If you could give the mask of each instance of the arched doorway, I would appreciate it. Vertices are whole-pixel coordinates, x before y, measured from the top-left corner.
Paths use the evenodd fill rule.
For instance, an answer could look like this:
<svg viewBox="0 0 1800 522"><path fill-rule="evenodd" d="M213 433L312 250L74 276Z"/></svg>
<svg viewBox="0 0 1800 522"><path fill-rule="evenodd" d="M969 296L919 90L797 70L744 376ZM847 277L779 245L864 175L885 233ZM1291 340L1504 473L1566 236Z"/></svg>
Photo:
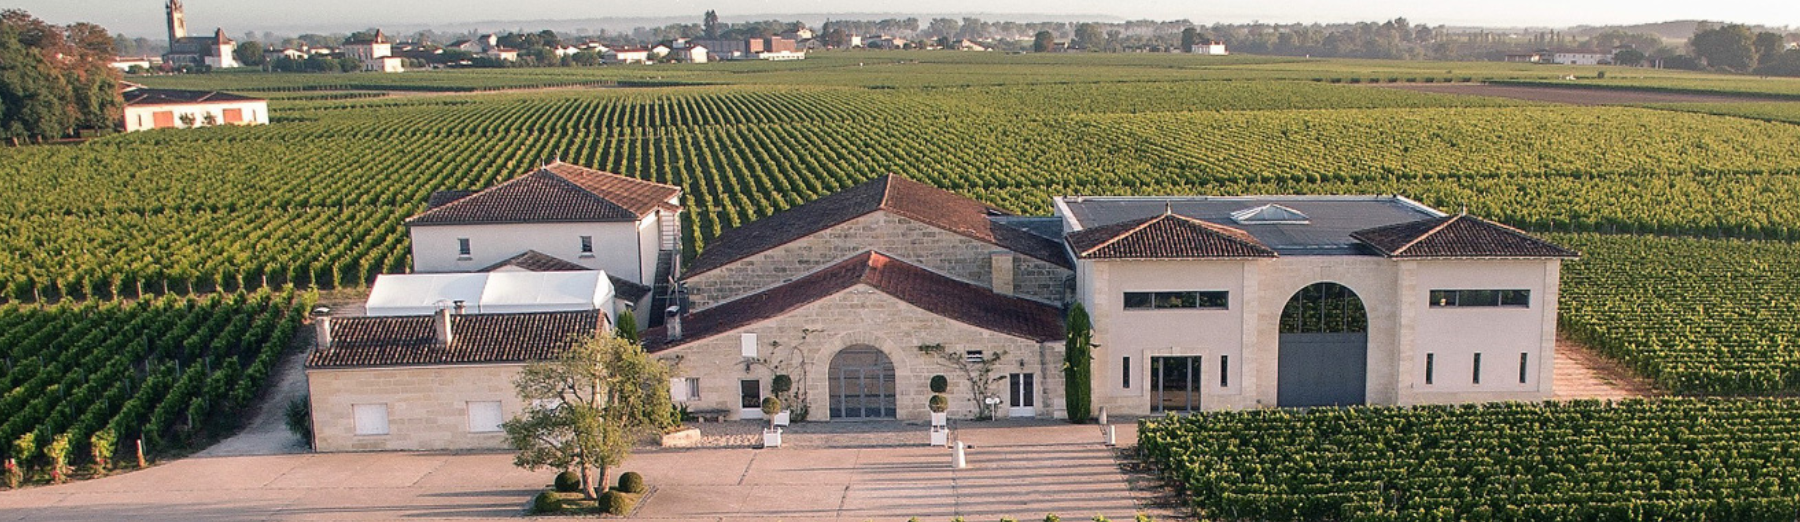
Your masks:
<svg viewBox="0 0 1800 522"><path fill-rule="evenodd" d="M829 374L830 415L832 419L890 419L896 417L897 412L895 368L891 360L879 349L866 345L857 345L842 350L835 355L830 363Z"/></svg>
<svg viewBox="0 0 1800 522"><path fill-rule="evenodd" d="M1363 303L1353 291L1336 283L1323 282L1310 285L1295 293L1285 305L1280 321L1277 406L1292 407L1361 405L1365 402L1367 382L1367 313Z"/></svg>

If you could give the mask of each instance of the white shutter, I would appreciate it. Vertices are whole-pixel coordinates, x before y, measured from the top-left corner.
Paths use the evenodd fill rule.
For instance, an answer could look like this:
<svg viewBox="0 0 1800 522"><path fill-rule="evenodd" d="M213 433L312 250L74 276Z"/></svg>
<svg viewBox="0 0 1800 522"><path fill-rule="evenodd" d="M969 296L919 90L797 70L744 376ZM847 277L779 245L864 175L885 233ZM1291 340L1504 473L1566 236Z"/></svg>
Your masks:
<svg viewBox="0 0 1800 522"><path fill-rule="evenodd" d="M468 415L468 428L471 433L484 433L501 431L501 424L504 420L500 401L472 401L467 403Z"/></svg>
<svg viewBox="0 0 1800 522"><path fill-rule="evenodd" d="M682 378L670 378L670 396L672 401L677 402L683 402L688 401L686 379Z"/></svg>
<svg viewBox="0 0 1800 522"><path fill-rule="evenodd" d="M385 435L389 433L387 404L357 404L353 405L354 429L356 435Z"/></svg>
<svg viewBox="0 0 1800 522"><path fill-rule="evenodd" d="M758 354L757 334L753 333L743 333L741 336L741 350L743 358L756 358Z"/></svg>

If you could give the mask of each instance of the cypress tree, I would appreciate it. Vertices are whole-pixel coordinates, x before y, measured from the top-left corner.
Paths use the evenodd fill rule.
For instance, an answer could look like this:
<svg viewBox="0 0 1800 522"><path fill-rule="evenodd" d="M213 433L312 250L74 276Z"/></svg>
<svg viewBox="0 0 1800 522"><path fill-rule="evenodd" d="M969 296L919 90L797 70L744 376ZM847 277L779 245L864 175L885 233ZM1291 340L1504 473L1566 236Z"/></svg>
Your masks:
<svg viewBox="0 0 1800 522"><path fill-rule="evenodd" d="M1091 320L1081 303L1075 303L1069 310L1066 323L1067 333L1065 341L1065 363L1063 367L1068 418L1075 423L1085 423L1091 418L1091 393L1092 329Z"/></svg>
<svg viewBox="0 0 1800 522"><path fill-rule="evenodd" d="M631 310L622 310L617 317L615 327L615 336L635 343L640 341L634 314Z"/></svg>

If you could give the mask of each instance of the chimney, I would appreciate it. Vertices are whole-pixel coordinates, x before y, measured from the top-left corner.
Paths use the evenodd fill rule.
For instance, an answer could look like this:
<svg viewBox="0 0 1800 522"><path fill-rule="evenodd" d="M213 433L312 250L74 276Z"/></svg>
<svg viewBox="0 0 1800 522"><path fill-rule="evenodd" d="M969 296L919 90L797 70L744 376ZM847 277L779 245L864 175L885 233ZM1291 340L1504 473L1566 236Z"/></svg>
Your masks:
<svg viewBox="0 0 1800 522"><path fill-rule="evenodd" d="M452 302L454 306L455 315L464 315L466 308L465 301L461 300L456 300Z"/></svg>
<svg viewBox="0 0 1800 522"><path fill-rule="evenodd" d="M331 330L331 319L329 313L329 309L321 307L313 312L315 331L315 347L320 350L329 349L332 343Z"/></svg>
<svg viewBox="0 0 1800 522"><path fill-rule="evenodd" d="M998 251L990 254L992 281L992 289L997 293L1008 295L1014 295L1015 291L1014 284L1014 254L1010 251Z"/></svg>
<svg viewBox="0 0 1800 522"><path fill-rule="evenodd" d="M667 341L676 341L682 339L683 334L681 321L680 306L672 306L667 309L664 322Z"/></svg>
<svg viewBox="0 0 1800 522"><path fill-rule="evenodd" d="M434 340L447 346L451 344L454 338L454 333L452 327L452 310L446 308L437 310L434 315Z"/></svg>

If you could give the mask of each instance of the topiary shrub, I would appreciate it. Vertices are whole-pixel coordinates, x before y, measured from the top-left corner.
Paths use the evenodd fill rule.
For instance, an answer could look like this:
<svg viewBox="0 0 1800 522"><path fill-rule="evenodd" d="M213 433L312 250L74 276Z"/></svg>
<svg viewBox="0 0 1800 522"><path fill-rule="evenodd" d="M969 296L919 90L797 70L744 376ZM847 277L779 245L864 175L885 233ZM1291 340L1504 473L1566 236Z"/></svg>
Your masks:
<svg viewBox="0 0 1800 522"><path fill-rule="evenodd" d="M947 397L940 394L933 394L928 401L928 406L931 412L936 413L943 413L947 411L948 405Z"/></svg>
<svg viewBox="0 0 1800 522"><path fill-rule="evenodd" d="M641 494L647 492L648 489L643 477L638 472L625 472L618 478L617 488L621 491L634 494Z"/></svg>
<svg viewBox="0 0 1800 522"><path fill-rule="evenodd" d="M580 475L572 471L563 471L556 475L553 483L555 491L567 493L579 491L581 487Z"/></svg>
<svg viewBox="0 0 1800 522"><path fill-rule="evenodd" d="M556 494L550 491L543 491L534 497L532 507L533 513L553 513L561 510L561 503Z"/></svg>
<svg viewBox="0 0 1800 522"><path fill-rule="evenodd" d="M929 386L931 391L939 394L947 392L948 382L946 377L942 375L934 375L930 380Z"/></svg>
<svg viewBox="0 0 1800 522"><path fill-rule="evenodd" d="M792 390L793 383L791 377L785 374L780 374L773 377L771 383L771 390L773 394L780 396L785 394Z"/></svg>
<svg viewBox="0 0 1800 522"><path fill-rule="evenodd" d="M764 414L771 417L777 414L781 411L782 405L779 399L772 397L766 397L762 399L761 408Z"/></svg>
<svg viewBox="0 0 1800 522"><path fill-rule="evenodd" d="M622 492L614 490L608 490L599 497L598 505L608 514L623 516L628 514L633 506L634 502L631 496Z"/></svg>

